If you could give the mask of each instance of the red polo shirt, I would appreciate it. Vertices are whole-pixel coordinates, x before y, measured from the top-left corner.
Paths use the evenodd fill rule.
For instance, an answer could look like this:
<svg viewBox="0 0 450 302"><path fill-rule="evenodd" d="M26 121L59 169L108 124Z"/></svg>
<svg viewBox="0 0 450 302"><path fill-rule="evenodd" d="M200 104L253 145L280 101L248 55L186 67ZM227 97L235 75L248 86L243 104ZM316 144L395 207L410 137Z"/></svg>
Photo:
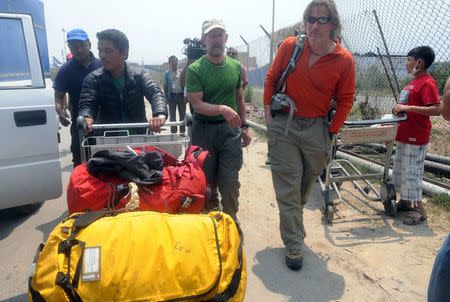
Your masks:
<svg viewBox="0 0 450 302"><path fill-rule="evenodd" d="M402 89L399 99L399 103L415 106L431 106L440 104L440 99L437 84L433 77L429 74L422 74L411 81ZM397 132L396 140L404 143L418 145L424 145L429 143L431 128L431 124L430 117L428 116L412 112L408 112L406 121L400 123Z"/></svg>

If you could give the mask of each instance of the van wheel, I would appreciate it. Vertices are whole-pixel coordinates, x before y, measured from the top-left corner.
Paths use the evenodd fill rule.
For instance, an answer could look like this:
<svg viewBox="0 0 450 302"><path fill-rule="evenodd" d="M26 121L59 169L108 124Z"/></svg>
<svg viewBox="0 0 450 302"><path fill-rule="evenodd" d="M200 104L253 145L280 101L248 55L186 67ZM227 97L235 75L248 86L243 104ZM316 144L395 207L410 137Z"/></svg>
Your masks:
<svg viewBox="0 0 450 302"><path fill-rule="evenodd" d="M35 203L18 207L17 207L13 209L16 214L21 215L28 215L33 213L39 209L43 204L45 202L37 202L39 203Z"/></svg>

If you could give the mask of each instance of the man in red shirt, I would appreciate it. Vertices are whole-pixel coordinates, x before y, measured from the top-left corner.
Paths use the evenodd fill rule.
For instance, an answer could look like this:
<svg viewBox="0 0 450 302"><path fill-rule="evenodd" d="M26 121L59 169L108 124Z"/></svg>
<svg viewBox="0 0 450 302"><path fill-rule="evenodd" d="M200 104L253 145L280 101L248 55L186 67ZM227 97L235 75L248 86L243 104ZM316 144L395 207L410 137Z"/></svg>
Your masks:
<svg viewBox="0 0 450 302"><path fill-rule="evenodd" d="M265 118L268 129L268 143L273 183L280 214L280 231L283 242L286 247L285 263L292 271L301 269L303 262L303 243L306 235L303 223L303 208L306 203L313 184L330 159L332 135L339 132L352 106L355 89L355 65L351 53L343 48L339 42L341 26L335 3L331 0L313 0L306 9L303 16L307 37L301 54L296 63L295 67L285 80L286 87L285 92L295 104L297 109L290 123L289 110L271 115L271 102L278 82L292 55L297 38L290 37L283 41L269 70L266 78L264 92ZM336 115L329 126L327 116L333 96L337 100Z"/></svg>
<svg viewBox="0 0 450 302"><path fill-rule="evenodd" d="M422 46L412 49L407 56L406 69L408 73L412 74L414 78L402 89L399 99L399 103L394 107L393 111L396 115L403 112L407 114L407 120L399 124L396 139L396 150L393 171L393 182L397 192L400 196L398 207L399 211L406 210L411 212L403 219L403 223L410 225L415 225L427 219L425 210L422 205L422 175L424 171L424 163L427 146L429 142L432 124L431 126L430 116L436 116L440 115L439 107L440 103L440 99L437 85L434 79L427 71L430 66L434 62L435 56L433 49L427 46Z"/></svg>

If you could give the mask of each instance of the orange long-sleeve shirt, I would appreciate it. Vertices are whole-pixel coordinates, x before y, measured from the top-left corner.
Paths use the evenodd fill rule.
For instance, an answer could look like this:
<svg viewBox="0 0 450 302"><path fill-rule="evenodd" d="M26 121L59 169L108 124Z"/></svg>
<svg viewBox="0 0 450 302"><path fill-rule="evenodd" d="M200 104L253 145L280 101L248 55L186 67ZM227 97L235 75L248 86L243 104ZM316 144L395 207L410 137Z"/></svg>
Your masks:
<svg viewBox="0 0 450 302"><path fill-rule="evenodd" d="M297 109L296 116L311 118L326 116L329 110L331 99L335 96L337 105L336 109L336 113L330 126L329 131L333 133L339 132L352 107L355 91L355 64L351 53L345 49L337 41L334 53L325 55L309 68L308 64L311 53L308 41L306 41L302 54L296 63L295 69L287 76L287 87L285 93L295 102ZM283 41L271 66L266 76L264 88L264 105L270 105L272 96L275 91L277 83L293 52L297 37L289 37Z"/></svg>

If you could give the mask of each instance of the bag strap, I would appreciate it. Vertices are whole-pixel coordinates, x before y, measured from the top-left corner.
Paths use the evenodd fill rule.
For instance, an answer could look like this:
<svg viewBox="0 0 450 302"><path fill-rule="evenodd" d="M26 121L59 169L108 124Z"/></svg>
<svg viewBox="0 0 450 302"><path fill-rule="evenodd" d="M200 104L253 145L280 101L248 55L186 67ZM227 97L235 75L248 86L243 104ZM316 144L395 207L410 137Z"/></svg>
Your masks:
<svg viewBox="0 0 450 302"><path fill-rule="evenodd" d="M277 84L275 92L279 92L284 93L286 88L286 84L285 81L290 72L295 68L296 62L297 60L300 56L303 50L306 39L306 35L298 35L297 38L293 52L288 64L284 70Z"/></svg>
<svg viewBox="0 0 450 302"><path fill-rule="evenodd" d="M65 293L68 297L70 302L82 302L82 300L80 296L75 291L73 286L70 282L70 276L67 275L61 272L58 272L55 280L55 284L61 287Z"/></svg>
<svg viewBox="0 0 450 302"><path fill-rule="evenodd" d="M186 151L185 160L185 161L189 162L193 162L192 158L195 159L194 161L198 166L201 169L209 153L207 150L203 150L203 149L199 147L194 145L190 145Z"/></svg>
<svg viewBox="0 0 450 302"><path fill-rule="evenodd" d="M234 271L232 278L229 285L225 291L215 296L211 301L214 302L226 302L233 298L239 288L242 274L243 266L243 233L240 227L239 222L235 221L238 231L241 240L240 241L238 249L238 258L239 268Z"/></svg>
<svg viewBox="0 0 450 302"><path fill-rule="evenodd" d="M73 227L77 229L84 228L88 226L97 220L103 217L114 214L110 211L90 211L92 212L87 212L83 213L76 217L73 223ZM71 235L75 235L73 231ZM71 238L69 237L68 241Z"/></svg>
<svg viewBox="0 0 450 302"><path fill-rule="evenodd" d="M32 286L32 282L34 275L37 263L39 256L43 249L45 245L42 243L39 245L33 260L32 267L29 278L28 279L28 289L31 296L31 300L34 302L45 302L45 300L39 292L35 290Z"/></svg>

